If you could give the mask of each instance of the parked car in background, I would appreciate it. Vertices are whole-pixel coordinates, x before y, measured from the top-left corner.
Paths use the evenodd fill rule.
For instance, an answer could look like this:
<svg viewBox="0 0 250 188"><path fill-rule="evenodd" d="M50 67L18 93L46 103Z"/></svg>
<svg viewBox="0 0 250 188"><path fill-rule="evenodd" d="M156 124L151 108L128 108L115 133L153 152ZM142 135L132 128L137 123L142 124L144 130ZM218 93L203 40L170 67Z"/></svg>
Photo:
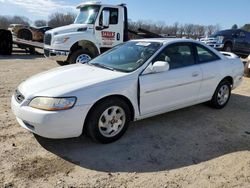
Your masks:
<svg viewBox="0 0 250 188"><path fill-rule="evenodd" d="M229 30L224 30L217 32L209 37L200 39L200 41L218 50L222 51L233 52L239 55L248 56L250 53L250 33L246 31L239 29L231 29Z"/></svg>
<svg viewBox="0 0 250 188"><path fill-rule="evenodd" d="M51 138L61 138L78 137L84 132L95 140L104 143L112 142L118 139L125 133L130 121L142 119L189 106L209 101L210 105L215 108L220 109L226 106L230 98L231 90L237 87L241 83L244 69L243 64L237 56L227 53L228 58L214 49L198 41L183 39L144 39L131 41L121 44L85 64L79 64L61 67L37 75L23 82L17 89L12 98L12 109L20 125L32 132L41 136Z"/></svg>
<svg viewBox="0 0 250 188"><path fill-rule="evenodd" d="M45 32L53 28L47 26L41 27L35 27L27 26L20 24L11 24L8 29L9 30L13 33L12 34L18 38L27 40L34 41L43 42Z"/></svg>

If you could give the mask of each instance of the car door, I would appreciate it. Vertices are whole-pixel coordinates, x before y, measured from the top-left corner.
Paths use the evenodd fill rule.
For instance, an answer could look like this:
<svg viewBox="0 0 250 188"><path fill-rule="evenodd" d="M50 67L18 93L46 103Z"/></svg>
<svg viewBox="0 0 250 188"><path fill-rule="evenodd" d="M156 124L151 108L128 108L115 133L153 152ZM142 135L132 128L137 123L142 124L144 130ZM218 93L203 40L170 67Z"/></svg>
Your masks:
<svg viewBox="0 0 250 188"><path fill-rule="evenodd" d="M234 48L235 52L242 53L246 53L247 51L247 45L246 36L245 32L241 31L239 31L236 35L235 40L234 38L234 43L235 47Z"/></svg>
<svg viewBox="0 0 250 188"><path fill-rule="evenodd" d="M95 34L97 37L99 44L101 48L111 48L123 42L123 20L122 14L123 12L121 8L116 8L104 7L100 13L99 17L97 20L96 25L97 27L95 28L100 28L102 29L96 29ZM109 11L110 15L109 23L109 27L107 28L102 28L102 23L103 11Z"/></svg>
<svg viewBox="0 0 250 188"><path fill-rule="evenodd" d="M140 111L141 115L150 115L151 113L155 113L163 111L167 111L175 108L187 106L196 102L198 96L202 78L202 73L199 65L195 64L195 58L193 49L191 43L176 43L168 46L161 52L157 56L152 62L153 63L157 61L166 61L170 64L170 69L166 72L150 74L143 74L139 77L140 89Z"/></svg>
<svg viewBox="0 0 250 188"><path fill-rule="evenodd" d="M197 45L199 44L195 45L195 48L197 56L197 60L200 65L202 72L203 77L201 78L203 79L200 90L199 96L199 100L210 100L212 97L217 86L220 81L218 77L221 73L221 67L222 65L220 63L221 59L214 53L209 49L206 47L202 45Z"/></svg>

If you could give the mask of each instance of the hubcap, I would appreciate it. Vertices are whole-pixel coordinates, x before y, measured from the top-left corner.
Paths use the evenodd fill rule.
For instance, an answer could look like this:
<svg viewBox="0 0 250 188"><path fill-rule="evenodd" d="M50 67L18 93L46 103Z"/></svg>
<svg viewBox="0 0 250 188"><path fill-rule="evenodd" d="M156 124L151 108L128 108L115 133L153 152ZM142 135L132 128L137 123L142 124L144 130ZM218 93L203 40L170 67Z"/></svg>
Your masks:
<svg viewBox="0 0 250 188"><path fill-rule="evenodd" d="M230 93L230 90L228 85L223 85L220 89L218 93L217 99L219 104L222 105L223 105L228 101Z"/></svg>
<svg viewBox="0 0 250 188"><path fill-rule="evenodd" d="M83 54L79 55L76 59L76 63L82 63L80 64L88 63L91 59L91 57L87 54Z"/></svg>
<svg viewBox="0 0 250 188"><path fill-rule="evenodd" d="M100 117L98 125L100 133L104 136L107 137L111 137L115 136L120 133L123 128L125 124L126 118L125 111L121 108L117 106L112 106L104 111Z"/></svg>

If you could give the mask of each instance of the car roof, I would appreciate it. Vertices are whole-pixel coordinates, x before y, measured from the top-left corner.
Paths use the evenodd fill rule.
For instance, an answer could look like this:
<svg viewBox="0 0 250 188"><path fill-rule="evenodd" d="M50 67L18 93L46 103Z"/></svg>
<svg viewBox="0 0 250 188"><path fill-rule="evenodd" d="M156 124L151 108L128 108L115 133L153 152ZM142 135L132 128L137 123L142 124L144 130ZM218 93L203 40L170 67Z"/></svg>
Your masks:
<svg viewBox="0 0 250 188"><path fill-rule="evenodd" d="M197 42L196 40L191 39L175 38L147 38L149 39L143 38L145 39L139 39L133 40L131 41L142 42L157 42L161 43L166 44L174 42Z"/></svg>
<svg viewBox="0 0 250 188"><path fill-rule="evenodd" d="M140 39L132 40L130 41L141 42L157 42L161 43L165 46L169 44L172 44L186 42L196 44L198 44L207 48L218 56L223 59L223 58L227 58L226 57L213 48L199 41L192 39L175 38L149 38L147 39Z"/></svg>

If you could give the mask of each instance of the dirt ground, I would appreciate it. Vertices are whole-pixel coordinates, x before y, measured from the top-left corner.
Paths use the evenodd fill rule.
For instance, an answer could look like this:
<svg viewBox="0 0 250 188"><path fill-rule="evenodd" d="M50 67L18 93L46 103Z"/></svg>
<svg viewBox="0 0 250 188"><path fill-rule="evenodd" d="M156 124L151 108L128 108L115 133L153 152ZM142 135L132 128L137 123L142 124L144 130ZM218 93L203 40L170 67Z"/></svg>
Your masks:
<svg viewBox="0 0 250 188"><path fill-rule="evenodd" d="M176 111L141 121L133 123L123 137L117 142L106 145L94 143L87 138L80 138L61 140L51 140L35 136L19 126L10 108L10 99L13 92L20 82L32 75L52 68L57 66L55 62L50 61L40 56L17 54L10 57L0 57L0 187L82 187L145 187L149 188L164 187L178 188L183 187L250 187L250 78L245 78L243 83L238 89L234 91L230 102L224 110L214 110L203 104Z"/></svg>

